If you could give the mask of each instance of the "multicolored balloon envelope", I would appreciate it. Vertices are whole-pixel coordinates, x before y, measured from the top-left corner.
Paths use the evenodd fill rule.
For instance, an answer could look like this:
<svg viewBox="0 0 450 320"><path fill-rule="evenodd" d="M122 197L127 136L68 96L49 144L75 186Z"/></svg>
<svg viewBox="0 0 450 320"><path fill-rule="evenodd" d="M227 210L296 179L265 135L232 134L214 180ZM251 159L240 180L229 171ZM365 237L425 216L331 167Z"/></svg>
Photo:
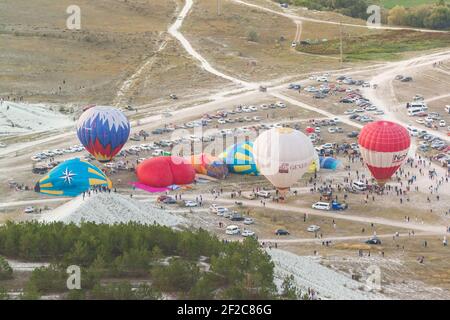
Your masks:
<svg viewBox="0 0 450 320"><path fill-rule="evenodd" d="M188 161L180 157L172 156L166 156L162 157L159 157L148 159L139 164L136 169L136 174L139 182L150 187L161 188L167 187L173 185L183 185L192 183L195 178L195 170Z"/></svg>
<svg viewBox="0 0 450 320"><path fill-rule="evenodd" d="M236 144L229 147L219 156L225 162L228 167L229 171L233 173L243 174L258 175L259 173L257 166L254 160L253 151L253 143L247 141L245 142Z"/></svg>
<svg viewBox="0 0 450 320"><path fill-rule="evenodd" d="M129 138L131 126L128 120L124 113L117 109L112 107L96 106L87 110L82 114L77 123L77 134L80 141L89 152L100 162L109 162L122 148Z"/></svg>
<svg viewBox="0 0 450 320"><path fill-rule="evenodd" d="M228 168L224 162L224 161L220 159L207 154L201 153L202 154L190 156L190 162L196 172L196 173L206 175L218 179L224 179L228 174Z"/></svg>
<svg viewBox="0 0 450 320"><path fill-rule="evenodd" d="M72 159L62 163L50 171L48 175L43 178L36 184L35 189L36 192L49 195L75 197L95 186L100 186L110 188L112 188L112 183L104 173L100 169L86 161L81 160L78 158Z"/></svg>
<svg viewBox="0 0 450 320"><path fill-rule="evenodd" d="M411 142L410 136L407 130L400 125L389 121L378 121L367 124L362 129L358 140L362 156L365 163L373 176L377 181L380 186L383 186L394 174L406 160Z"/></svg>

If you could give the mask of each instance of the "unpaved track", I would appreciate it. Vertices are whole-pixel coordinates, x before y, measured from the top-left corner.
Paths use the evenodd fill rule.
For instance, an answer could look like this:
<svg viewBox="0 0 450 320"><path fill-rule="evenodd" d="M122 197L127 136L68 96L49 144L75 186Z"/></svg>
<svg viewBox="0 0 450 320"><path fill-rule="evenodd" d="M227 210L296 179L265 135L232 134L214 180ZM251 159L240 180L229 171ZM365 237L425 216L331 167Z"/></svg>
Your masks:
<svg viewBox="0 0 450 320"><path fill-rule="evenodd" d="M250 83L233 77L225 74L212 67L210 63L201 55L194 49L190 43L179 30L190 11L193 5L193 0L186 0L185 5L179 15L175 23L168 30L171 35L177 39L188 53L190 55L201 63L202 68L208 72L222 78L230 81L240 86L245 87L249 89L254 89L257 84Z"/></svg>
<svg viewBox="0 0 450 320"><path fill-rule="evenodd" d="M333 213L306 208L302 208L282 203L266 202L265 209L273 209L279 211L287 211L302 215L306 214L314 216L324 217L339 220L344 220L362 223L373 223L376 225L384 225L407 230L413 230L439 235L448 235L445 226L441 226L426 224L421 224L402 221L398 221L377 217L371 217L357 216L337 213ZM236 200L226 199L214 199L208 195L203 198L209 200L214 200L215 203L234 204ZM245 200L241 200L244 206L261 208L263 206L258 202Z"/></svg>

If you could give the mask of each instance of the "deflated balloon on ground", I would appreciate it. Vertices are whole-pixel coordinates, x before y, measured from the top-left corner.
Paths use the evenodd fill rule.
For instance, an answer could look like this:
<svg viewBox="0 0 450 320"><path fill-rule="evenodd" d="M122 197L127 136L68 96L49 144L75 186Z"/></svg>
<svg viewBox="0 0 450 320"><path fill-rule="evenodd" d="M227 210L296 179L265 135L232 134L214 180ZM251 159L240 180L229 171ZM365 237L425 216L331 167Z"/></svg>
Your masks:
<svg viewBox="0 0 450 320"><path fill-rule="evenodd" d="M77 196L93 187L99 186L111 189L112 187L112 183L100 169L86 161L81 160L77 158L72 159L62 163L53 169L35 185L35 191L44 194L58 196L66 196L73 197Z"/></svg>
<svg viewBox="0 0 450 320"><path fill-rule="evenodd" d="M148 159L139 164L136 169L136 174L139 182L150 187L161 188L167 187L173 185L183 185L192 183L195 179L195 171L191 164L183 158L174 156L166 156L162 157L159 157Z"/></svg>

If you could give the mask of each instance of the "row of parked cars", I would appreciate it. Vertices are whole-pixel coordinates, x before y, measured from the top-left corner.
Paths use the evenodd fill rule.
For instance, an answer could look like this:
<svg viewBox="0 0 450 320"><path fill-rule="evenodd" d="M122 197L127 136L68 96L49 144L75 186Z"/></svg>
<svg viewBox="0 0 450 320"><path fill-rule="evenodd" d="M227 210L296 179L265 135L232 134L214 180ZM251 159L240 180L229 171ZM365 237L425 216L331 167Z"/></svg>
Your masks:
<svg viewBox="0 0 450 320"><path fill-rule="evenodd" d="M67 154L71 154L84 151L86 149L81 145L76 145L63 149L56 149L40 152L32 156L31 159L33 161L40 161L55 157L61 155Z"/></svg>
<svg viewBox="0 0 450 320"><path fill-rule="evenodd" d="M426 130L421 130L416 128L412 126L408 126L407 128L409 132L409 134L413 137L417 137L422 140L419 144L419 150L423 152L426 152L430 150L430 148L433 149L440 151L447 151L448 149L448 143L439 137L430 133Z"/></svg>

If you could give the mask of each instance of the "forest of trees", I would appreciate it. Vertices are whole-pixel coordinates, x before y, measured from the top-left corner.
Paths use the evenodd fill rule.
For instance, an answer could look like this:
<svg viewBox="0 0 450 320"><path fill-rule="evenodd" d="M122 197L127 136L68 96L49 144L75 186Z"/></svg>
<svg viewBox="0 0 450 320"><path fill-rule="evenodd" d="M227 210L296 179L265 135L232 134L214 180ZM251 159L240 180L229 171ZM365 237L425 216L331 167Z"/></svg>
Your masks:
<svg viewBox="0 0 450 320"><path fill-rule="evenodd" d="M450 29L450 6L443 1L442 1L434 5L423 5L411 8L407 8L400 6L396 6L389 11L388 18L388 23L394 25L407 26L420 28L439 29Z"/></svg>
<svg viewBox="0 0 450 320"><path fill-rule="evenodd" d="M175 231L167 227L135 224L99 225L91 223L86 223L79 226L72 224L66 225L62 223L42 224L35 222L26 223L8 223L0 228L0 254L12 258L28 261L43 261L52 263L49 267L43 267L34 270L24 290L23 299L36 299L43 295L53 293L62 293L69 299L160 299L163 293L175 294L178 298L195 299L262 299L299 297L291 279L285 284L286 292L279 296L274 283L274 266L269 255L260 248L257 240L247 239L242 242L225 243L204 230L192 231ZM68 291L66 284L68 276L66 270L68 265L76 265L81 267L81 290ZM142 283L134 287L125 280L130 278L142 279ZM201 258L209 263L209 270L203 270L198 264ZM104 283L105 279L117 279L112 283Z"/></svg>
<svg viewBox="0 0 450 320"><path fill-rule="evenodd" d="M383 23L388 23L392 25L405 26L420 28L439 29L450 29L450 4L444 0L436 0L435 4L425 4L408 8L401 6L397 6L389 10L383 8L382 4L378 3L382 9L382 19ZM286 3L308 8L308 9L326 11L326 10L333 11L355 18L367 19L369 15L367 12L368 7L373 4L377 4L377 1L359 0L274 0L280 3Z"/></svg>

